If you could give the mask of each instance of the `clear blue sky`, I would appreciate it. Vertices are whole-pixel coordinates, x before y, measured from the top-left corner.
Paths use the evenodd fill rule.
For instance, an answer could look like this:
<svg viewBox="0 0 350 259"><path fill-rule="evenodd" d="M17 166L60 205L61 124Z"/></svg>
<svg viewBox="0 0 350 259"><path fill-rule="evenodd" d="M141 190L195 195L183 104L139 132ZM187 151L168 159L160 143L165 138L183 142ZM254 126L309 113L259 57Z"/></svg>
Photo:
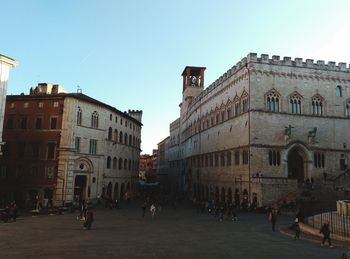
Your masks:
<svg viewBox="0 0 350 259"><path fill-rule="evenodd" d="M19 66L11 71L7 94L29 93L29 88L40 82L60 83L68 92L75 92L77 84L82 88L83 93L115 107L120 110L137 109L143 110L142 153L150 153L169 133L169 124L179 116L179 105L181 101L182 85L181 73L186 65L207 67L205 78L206 87L250 52L262 53L273 55L318 59L350 63L350 1L332 0L327 1L317 0L270 1L256 0L245 1L221 0L143 0L62 0L58 1L40 0L0 0L1 20L0 53L11 57L19 62Z"/></svg>

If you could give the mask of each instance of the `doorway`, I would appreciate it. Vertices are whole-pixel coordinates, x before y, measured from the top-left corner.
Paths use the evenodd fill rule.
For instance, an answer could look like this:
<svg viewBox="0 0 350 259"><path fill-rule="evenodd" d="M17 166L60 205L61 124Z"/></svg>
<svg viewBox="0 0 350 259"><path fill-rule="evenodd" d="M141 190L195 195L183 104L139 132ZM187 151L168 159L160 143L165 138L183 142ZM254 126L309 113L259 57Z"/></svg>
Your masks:
<svg viewBox="0 0 350 259"><path fill-rule="evenodd" d="M305 168L304 164L306 155L305 154L303 150L299 148L294 148L289 152L288 157L288 178L296 179L300 183L304 181L305 173Z"/></svg>
<svg viewBox="0 0 350 259"><path fill-rule="evenodd" d="M86 190L87 180L87 176L83 175L77 175L75 176L74 191L74 197L79 197L81 201L86 199Z"/></svg>

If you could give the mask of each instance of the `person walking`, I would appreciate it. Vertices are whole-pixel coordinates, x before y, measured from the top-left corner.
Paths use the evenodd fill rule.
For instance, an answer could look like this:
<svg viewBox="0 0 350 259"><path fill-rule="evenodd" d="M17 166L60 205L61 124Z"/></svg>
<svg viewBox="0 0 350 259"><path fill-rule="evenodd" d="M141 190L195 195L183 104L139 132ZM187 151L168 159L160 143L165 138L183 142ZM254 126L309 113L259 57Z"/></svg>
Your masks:
<svg viewBox="0 0 350 259"><path fill-rule="evenodd" d="M324 224L320 230L320 233L323 234L323 239L321 245L322 246L324 246L326 240L328 241L330 249L331 248L333 248L330 237L330 225L329 227L330 222L328 219Z"/></svg>
<svg viewBox="0 0 350 259"><path fill-rule="evenodd" d="M156 210L156 206L154 204L153 202L150 208L150 212L151 212L152 219L154 219Z"/></svg>
<svg viewBox="0 0 350 259"><path fill-rule="evenodd" d="M277 219L277 213L275 209L272 209L269 213L268 218L271 223L272 227L272 231L275 232L275 227Z"/></svg>
<svg viewBox="0 0 350 259"><path fill-rule="evenodd" d="M300 231L301 233L300 229L299 222L298 218L295 218L294 227L293 225L295 233L294 239L297 240L295 239L300 239Z"/></svg>
<svg viewBox="0 0 350 259"><path fill-rule="evenodd" d="M92 223L94 220L93 213L91 209L92 208L87 208L86 210L86 214L84 224L84 229L89 230L91 229Z"/></svg>

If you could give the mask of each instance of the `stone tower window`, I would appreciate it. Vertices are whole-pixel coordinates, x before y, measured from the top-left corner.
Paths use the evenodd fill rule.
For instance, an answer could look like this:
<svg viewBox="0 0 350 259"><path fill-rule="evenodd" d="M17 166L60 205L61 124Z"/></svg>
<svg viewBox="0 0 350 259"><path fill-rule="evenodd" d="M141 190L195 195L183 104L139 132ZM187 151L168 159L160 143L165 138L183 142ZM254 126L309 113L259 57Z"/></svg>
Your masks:
<svg viewBox="0 0 350 259"><path fill-rule="evenodd" d="M248 99L249 98L245 97L242 102L243 102L243 112L247 112L248 110Z"/></svg>
<svg viewBox="0 0 350 259"><path fill-rule="evenodd" d="M316 96L312 98L312 113L313 115L322 116L323 114L323 101L321 97L320 96Z"/></svg>
<svg viewBox="0 0 350 259"><path fill-rule="evenodd" d="M77 125L81 125L82 121L82 111L80 107L78 107L77 114Z"/></svg>
<svg viewBox="0 0 350 259"><path fill-rule="evenodd" d="M91 127L94 128L98 128L98 117L99 119L98 114L96 111L94 111L91 116Z"/></svg>
<svg viewBox="0 0 350 259"><path fill-rule="evenodd" d="M289 105L289 110L291 113L300 114L301 114L302 110L301 112L302 103L301 96L297 93L295 93L290 96Z"/></svg>
<svg viewBox="0 0 350 259"><path fill-rule="evenodd" d="M350 117L350 100L348 100L345 106L345 114L349 119Z"/></svg>
<svg viewBox="0 0 350 259"><path fill-rule="evenodd" d="M271 91L267 93L266 98L266 107L267 111L274 112L279 112L280 108L279 110L280 100L280 96L275 90L271 90Z"/></svg>
<svg viewBox="0 0 350 259"><path fill-rule="evenodd" d="M109 169L111 168L111 158L109 155L107 158L107 167L106 165L107 169Z"/></svg>
<svg viewBox="0 0 350 259"><path fill-rule="evenodd" d="M336 97L342 97L342 89L340 85L336 86L336 87L335 91L336 89L335 95L336 93Z"/></svg>

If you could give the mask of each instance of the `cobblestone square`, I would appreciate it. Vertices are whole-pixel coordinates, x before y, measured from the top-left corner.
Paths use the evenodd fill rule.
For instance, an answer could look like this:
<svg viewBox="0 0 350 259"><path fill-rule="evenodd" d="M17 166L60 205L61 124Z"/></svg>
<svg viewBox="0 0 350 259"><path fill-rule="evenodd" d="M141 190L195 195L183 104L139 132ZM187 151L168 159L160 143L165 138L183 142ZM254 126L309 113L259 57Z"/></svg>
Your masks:
<svg viewBox="0 0 350 259"><path fill-rule="evenodd" d="M95 220L90 231L83 230L82 222L76 219L78 213L59 215L41 215L37 217L23 217L14 223L0 223L0 258L341 258L341 254L348 249L343 247L323 248L317 244L301 240L295 240L278 232L272 232L265 214L253 213L239 213L238 223L227 220L221 222L205 214L198 213L187 204L181 204L175 209L171 207L163 207L162 211L152 220L149 211L143 219L140 204L136 202L128 204L122 204L119 210L111 210L100 207L94 209ZM278 218L277 227L285 226L291 222L291 217L282 216Z"/></svg>

